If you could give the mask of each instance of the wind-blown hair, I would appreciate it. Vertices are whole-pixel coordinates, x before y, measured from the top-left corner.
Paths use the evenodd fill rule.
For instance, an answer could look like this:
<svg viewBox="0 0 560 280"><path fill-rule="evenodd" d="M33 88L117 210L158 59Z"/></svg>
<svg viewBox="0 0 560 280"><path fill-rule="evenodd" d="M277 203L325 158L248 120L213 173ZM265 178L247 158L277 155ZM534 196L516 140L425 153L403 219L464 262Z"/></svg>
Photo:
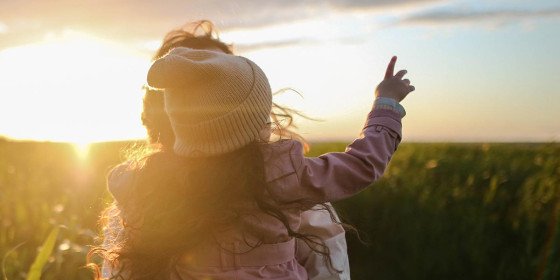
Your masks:
<svg viewBox="0 0 560 280"><path fill-rule="evenodd" d="M187 158L176 155L172 150L175 138L168 118L164 111L163 93L145 88L142 121L147 130L151 146L129 161L127 169L135 174L134 183L131 187L129 199L112 204L102 214L100 223L105 229L104 244L93 248L88 255L88 265L97 272L96 279L103 279L99 267L89 260L92 255L101 256L106 267L113 269L109 279L166 279L175 272L175 268L181 257L199 245L212 241L216 232L232 227L243 229L247 206L251 204L251 209L257 209L275 218L284 225L289 236L303 240L313 251L323 256L326 264L332 272L340 272L333 267L328 248L321 239L313 235L300 233L293 229L282 209L286 207L296 207L304 211L311 208L329 211L333 222L338 222L330 207L323 203L305 200L287 203L280 201L267 191L263 157L259 147L269 141L255 141L243 148L227 154L204 158ZM177 46L206 49L218 49L231 54L231 47L220 41L214 26L210 21L201 21L193 24L189 32L186 28L172 31L166 35L163 44L154 57L155 60ZM301 115L296 111L273 104L271 115L271 133L277 137L297 139L306 144L303 138L293 131L293 114ZM255 247L261 244L249 244Z"/></svg>

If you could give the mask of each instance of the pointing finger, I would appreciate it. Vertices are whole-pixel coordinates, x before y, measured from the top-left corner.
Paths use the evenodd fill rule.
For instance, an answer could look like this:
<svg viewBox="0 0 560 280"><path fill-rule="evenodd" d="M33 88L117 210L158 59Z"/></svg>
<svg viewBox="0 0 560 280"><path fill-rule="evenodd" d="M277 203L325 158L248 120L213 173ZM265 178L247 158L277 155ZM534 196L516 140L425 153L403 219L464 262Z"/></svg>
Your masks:
<svg viewBox="0 0 560 280"><path fill-rule="evenodd" d="M395 65L397 58L396 56L393 56L389 63L389 64L386 71L385 78L386 79L388 79L394 76L393 75Z"/></svg>

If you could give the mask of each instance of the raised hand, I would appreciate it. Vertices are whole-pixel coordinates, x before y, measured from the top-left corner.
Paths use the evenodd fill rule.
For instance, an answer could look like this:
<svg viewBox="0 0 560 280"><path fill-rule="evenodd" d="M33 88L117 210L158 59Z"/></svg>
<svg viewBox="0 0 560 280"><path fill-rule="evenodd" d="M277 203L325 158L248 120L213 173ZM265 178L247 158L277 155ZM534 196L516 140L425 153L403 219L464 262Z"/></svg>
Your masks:
<svg viewBox="0 0 560 280"><path fill-rule="evenodd" d="M387 68L384 80L377 86L375 93L375 97L384 97L393 99L399 102L403 100L409 93L415 90L415 87L411 85L409 79L403 79L404 75L408 72L406 70L402 70L398 71L395 75L393 75L397 57L393 56Z"/></svg>

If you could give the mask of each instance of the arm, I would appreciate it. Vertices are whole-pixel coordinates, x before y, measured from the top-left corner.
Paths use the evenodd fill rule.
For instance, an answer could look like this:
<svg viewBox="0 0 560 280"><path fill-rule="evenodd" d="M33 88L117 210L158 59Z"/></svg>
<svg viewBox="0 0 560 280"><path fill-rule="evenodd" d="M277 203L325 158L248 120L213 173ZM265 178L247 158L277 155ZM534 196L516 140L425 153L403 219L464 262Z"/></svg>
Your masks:
<svg viewBox="0 0 560 280"><path fill-rule="evenodd" d="M384 172L401 139L401 128L400 117L394 112L383 109L374 109L370 114L362 135L346 148L346 152L338 153L329 153L316 158L306 158L301 156L298 145L291 156L301 188L300 190L302 197L308 197L323 201L334 201L347 198L357 193L379 179Z"/></svg>
<svg viewBox="0 0 560 280"><path fill-rule="evenodd" d="M290 149L290 161L296 173L286 178L284 182L289 182L275 190L277 196L289 201L308 198L319 202L340 200L352 196L376 181L381 177L401 140L401 120L405 113L398 102L408 95L414 88L408 79L401 79L407 71L401 70L395 76L393 73L396 57L394 57L389 64L385 78L378 86L376 92L376 100L363 129L360 137L347 147L346 151L342 153L329 153L316 158L304 158L302 145L296 141Z"/></svg>

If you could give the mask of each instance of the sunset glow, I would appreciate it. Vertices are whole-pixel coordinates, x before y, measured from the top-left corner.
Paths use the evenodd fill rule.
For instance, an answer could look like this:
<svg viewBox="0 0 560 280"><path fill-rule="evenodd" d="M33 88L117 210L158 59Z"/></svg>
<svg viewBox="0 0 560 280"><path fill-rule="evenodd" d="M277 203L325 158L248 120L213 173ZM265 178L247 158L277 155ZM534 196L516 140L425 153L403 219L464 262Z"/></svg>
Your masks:
<svg viewBox="0 0 560 280"><path fill-rule="evenodd" d="M184 279L397 279L560 279L560 47L560 0L161 0L157 1L41 0L0 0L0 234L1 280Z"/></svg>
<svg viewBox="0 0 560 280"><path fill-rule="evenodd" d="M74 5L70 0L62 0L57 7L38 1L0 6L0 76L2 87L0 100L0 136L8 138L86 143L101 141L145 138L146 134L140 122L142 90L150 60L165 33L190 21L208 19L216 23L222 40L232 44L236 53L254 60L266 73L274 91L289 87L301 92L304 98L289 93L278 96L277 101L322 121L297 120L301 133L310 140L350 140L357 136L373 101L375 88L390 57L398 55L397 69L406 68L417 90L402 103L409 114L403 120L406 141L484 141L511 142L560 140L559 90L554 87L560 42L557 34L560 29L560 5L553 0L523 1L428 0L424 1L353 1L299 2L286 5L281 1L258 5L249 1L227 3L217 6L209 2L186 2L168 6L152 4L140 5L126 1L111 7L94 4Z"/></svg>
<svg viewBox="0 0 560 280"><path fill-rule="evenodd" d="M75 32L68 31L59 36L48 36L43 42L4 50L0 54L0 76L7 78L3 85L3 94L9 95L10 104L0 103L2 119L11 121L2 122L1 129L2 133L18 139L28 139L75 142L83 145L88 142L121 139L141 138L145 135L139 123L141 107L141 88L147 63L145 59L113 43Z"/></svg>
<svg viewBox="0 0 560 280"><path fill-rule="evenodd" d="M91 144L88 142L74 142L73 145L77 156L81 159L86 159L88 155L90 146Z"/></svg>

